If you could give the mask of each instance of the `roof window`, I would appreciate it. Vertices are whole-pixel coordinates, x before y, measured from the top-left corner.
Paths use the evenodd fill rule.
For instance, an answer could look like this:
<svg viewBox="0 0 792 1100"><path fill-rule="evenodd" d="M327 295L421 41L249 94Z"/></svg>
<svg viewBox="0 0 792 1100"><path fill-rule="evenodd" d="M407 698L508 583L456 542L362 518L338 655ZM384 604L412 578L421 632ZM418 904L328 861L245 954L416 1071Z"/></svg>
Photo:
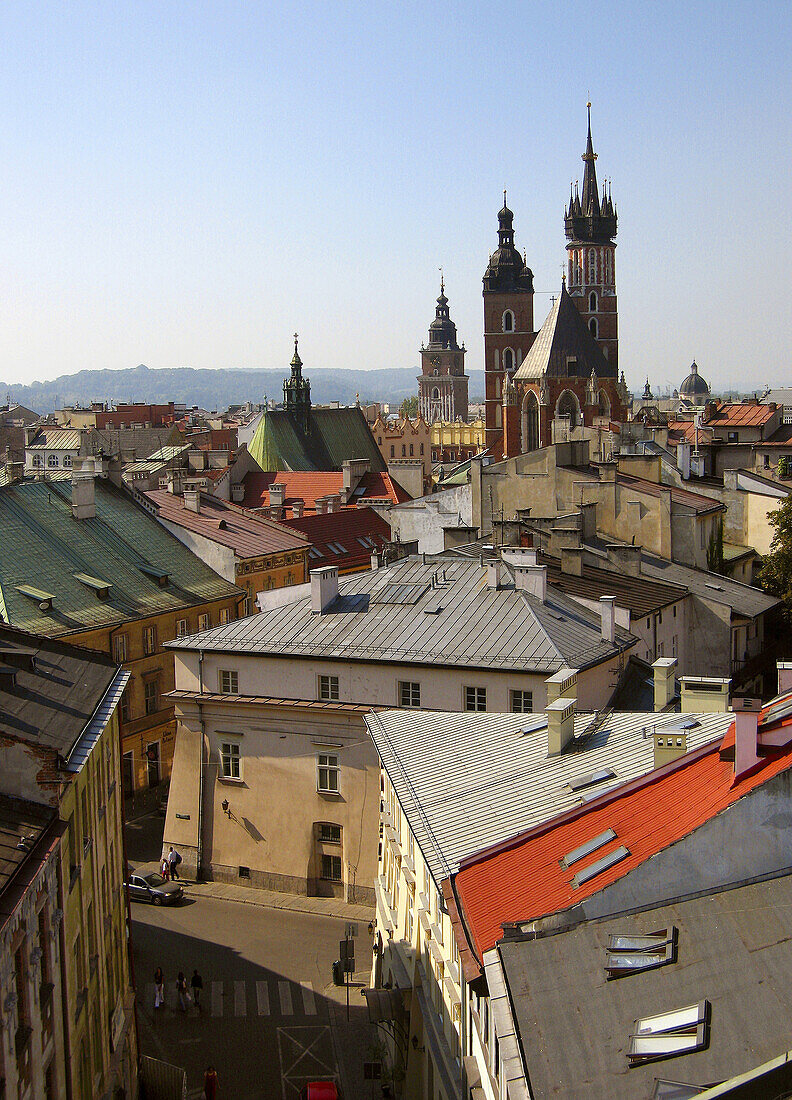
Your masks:
<svg viewBox="0 0 792 1100"><path fill-rule="evenodd" d="M29 598L38 602L40 610L45 611L51 611L54 595L29 585L17 585L16 590Z"/></svg>
<svg viewBox="0 0 792 1100"><path fill-rule="evenodd" d="M605 969L609 980L629 974L659 967L676 961L676 951L678 932L674 925L648 934L631 936L613 935L609 937Z"/></svg>
<svg viewBox="0 0 792 1100"><path fill-rule="evenodd" d="M112 586L110 583L103 580L84 573L76 573L72 575L84 585L96 593L97 597L102 600L106 599L109 595L109 591Z"/></svg>
<svg viewBox="0 0 792 1100"><path fill-rule="evenodd" d="M316 547L311 547L308 553L310 558L315 559L320 558L324 556Z"/></svg>
<svg viewBox="0 0 792 1100"><path fill-rule="evenodd" d="M166 587L169 582L169 574L168 572L146 562L139 564L139 568L141 572L157 581L159 587Z"/></svg>
<svg viewBox="0 0 792 1100"><path fill-rule="evenodd" d="M638 1065L659 1059L685 1054L705 1048L708 1044L711 1007L707 999L698 1003L673 1011L635 1020L628 1050L628 1058L631 1065Z"/></svg>
<svg viewBox="0 0 792 1100"><path fill-rule="evenodd" d="M616 838L617 834L613 829L608 829L594 838L581 845L563 857L560 862L563 867L567 868Z"/></svg>
<svg viewBox="0 0 792 1100"><path fill-rule="evenodd" d="M597 770L572 779L567 786L573 791L578 791L601 783L609 779L615 778L616 774L613 769L606 767Z"/></svg>
<svg viewBox="0 0 792 1100"><path fill-rule="evenodd" d="M573 876L572 883L573 888L577 888L611 867L625 859L630 853L626 846L623 845L601 858L594 863L580 870Z"/></svg>
<svg viewBox="0 0 792 1100"><path fill-rule="evenodd" d="M661 1079L656 1079L651 1100L690 1100L706 1091L708 1087Z"/></svg>

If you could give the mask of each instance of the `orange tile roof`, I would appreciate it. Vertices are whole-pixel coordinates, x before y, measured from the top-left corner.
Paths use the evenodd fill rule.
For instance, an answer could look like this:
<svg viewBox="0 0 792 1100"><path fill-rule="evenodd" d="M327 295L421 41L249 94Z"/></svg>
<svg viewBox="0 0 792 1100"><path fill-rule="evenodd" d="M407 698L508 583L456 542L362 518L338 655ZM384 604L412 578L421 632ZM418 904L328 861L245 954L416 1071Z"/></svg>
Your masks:
<svg viewBox="0 0 792 1100"><path fill-rule="evenodd" d="M728 426L758 427L764 424L776 415L776 406L767 404L741 403L728 403L720 405L711 417L706 421L707 425Z"/></svg>
<svg viewBox="0 0 792 1100"><path fill-rule="evenodd" d="M282 525L301 532L307 536L319 557L310 556L310 567L316 568L328 565L336 566L342 575L371 568L371 555L374 549L380 552L390 540L390 526L372 507L361 508L345 508L335 513L305 515L300 518L292 518L281 521ZM374 546L363 546L357 539L368 539Z"/></svg>
<svg viewBox="0 0 792 1100"><path fill-rule="evenodd" d="M758 765L735 782L733 762L722 758L722 751L734 745L733 723L721 744L687 755L670 768L663 768L602 797L590 805L579 808L466 861L452 882L478 962L503 937L502 924L527 921L565 910L621 878L654 855L683 838L755 788L792 766L792 744L781 750L768 750ZM623 845L628 848L629 856L575 889L571 884L576 872ZM590 856L568 868L561 867L560 859L607 829L613 829L617 836ZM792 727L792 718L782 725Z"/></svg>
<svg viewBox="0 0 792 1100"><path fill-rule="evenodd" d="M317 498L343 493L343 473L339 471L297 471L257 472L247 473L243 480L245 494L242 503L245 508L269 507L269 487L276 482L285 486L284 501L287 509L297 500L302 499L307 512L315 512ZM359 501L387 499L395 505L411 498L386 472L369 472L362 477L359 487L365 492L353 494L351 506L356 507Z"/></svg>

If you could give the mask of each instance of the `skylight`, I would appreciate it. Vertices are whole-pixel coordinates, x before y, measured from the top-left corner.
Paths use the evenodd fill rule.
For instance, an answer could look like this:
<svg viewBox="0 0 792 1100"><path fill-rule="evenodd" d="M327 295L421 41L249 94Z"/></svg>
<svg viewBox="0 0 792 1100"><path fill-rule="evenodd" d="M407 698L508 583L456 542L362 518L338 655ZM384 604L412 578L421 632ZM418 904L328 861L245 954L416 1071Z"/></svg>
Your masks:
<svg viewBox="0 0 792 1100"><path fill-rule="evenodd" d="M572 791L577 791L603 782L609 779L614 778L616 774L612 768L606 767L574 778L569 782L569 786Z"/></svg>
<svg viewBox="0 0 792 1100"><path fill-rule="evenodd" d="M610 935L608 943L608 949L605 968L609 980L629 974L659 967L674 962L676 958L677 930L674 925L649 934L632 936Z"/></svg>
<svg viewBox="0 0 792 1100"><path fill-rule="evenodd" d="M372 596L373 602L384 604L415 604L428 589L429 585L421 583L406 584L392 583L386 585Z"/></svg>
<svg viewBox="0 0 792 1100"><path fill-rule="evenodd" d="M576 873L572 880L572 884L573 888L577 888L611 867L615 865L627 857L630 853L628 849L623 845L610 853L602 857L594 863Z"/></svg>
<svg viewBox="0 0 792 1100"><path fill-rule="evenodd" d="M613 829L609 829L581 845L563 857L561 861L561 865L566 868L572 865L590 854L610 841L616 838L616 833Z"/></svg>
<svg viewBox="0 0 792 1100"><path fill-rule="evenodd" d="M699 1003L677 1010L635 1020L628 1050L628 1058L631 1065L639 1065L650 1061L683 1054L702 1049L708 1044L709 1032L710 1004L704 1000Z"/></svg>

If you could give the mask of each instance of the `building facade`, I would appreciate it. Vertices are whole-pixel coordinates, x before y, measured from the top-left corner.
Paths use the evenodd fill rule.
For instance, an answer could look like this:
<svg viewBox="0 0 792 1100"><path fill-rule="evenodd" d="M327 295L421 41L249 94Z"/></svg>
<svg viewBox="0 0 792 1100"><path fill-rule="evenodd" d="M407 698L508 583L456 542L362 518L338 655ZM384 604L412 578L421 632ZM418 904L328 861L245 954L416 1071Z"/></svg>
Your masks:
<svg viewBox="0 0 792 1100"><path fill-rule="evenodd" d="M444 292L444 284L441 279L441 291L437 301L435 318L430 325L427 345L421 345L421 374L418 378L420 415L425 422L467 420L468 414L468 378L464 372L465 346L458 344L456 326L450 318L448 300Z"/></svg>

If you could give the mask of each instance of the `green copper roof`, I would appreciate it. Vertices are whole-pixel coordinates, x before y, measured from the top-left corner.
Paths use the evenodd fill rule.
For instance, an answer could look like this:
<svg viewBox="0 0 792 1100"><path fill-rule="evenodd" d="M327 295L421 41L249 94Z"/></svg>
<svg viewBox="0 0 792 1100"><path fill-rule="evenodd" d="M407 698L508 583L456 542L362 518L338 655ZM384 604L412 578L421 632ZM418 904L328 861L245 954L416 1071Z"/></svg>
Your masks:
<svg viewBox="0 0 792 1100"><path fill-rule="evenodd" d="M303 434L295 420L286 410L268 411L262 416L249 447L249 452L263 471L285 471L340 470L344 461L352 459L368 459L373 472L385 471L385 464L361 410L357 406L346 408L312 408L310 412L310 432Z"/></svg>
<svg viewBox="0 0 792 1100"><path fill-rule="evenodd" d="M243 594L200 560L124 492L105 479L96 478L96 518L77 520L72 517L70 484L62 482L17 482L0 490L0 528L3 538L0 560L0 612L12 625L50 637L110 626L126 621ZM51 607L32 594L34 590L52 598ZM156 577L168 576L168 583L162 587ZM96 583L107 583L106 590Z"/></svg>

